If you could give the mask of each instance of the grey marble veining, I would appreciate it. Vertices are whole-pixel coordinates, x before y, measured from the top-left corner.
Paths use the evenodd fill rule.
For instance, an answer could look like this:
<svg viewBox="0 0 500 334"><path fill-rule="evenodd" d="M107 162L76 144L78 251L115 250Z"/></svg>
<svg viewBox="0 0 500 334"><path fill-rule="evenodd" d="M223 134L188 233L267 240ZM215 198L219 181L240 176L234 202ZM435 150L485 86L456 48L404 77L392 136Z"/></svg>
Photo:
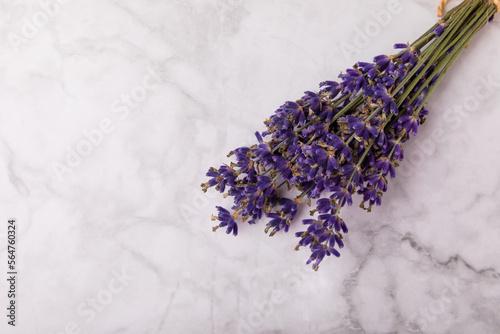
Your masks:
<svg viewBox="0 0 500 334"><path fill-rule="evenodd" d="M405 146L406 159L384 197L384 204L369 214L354 206L342 211L350 230L340 259L326 259L316 273L304 264L309 251L293 252L300 216L289 235L264 236L264 222L256 226L241 226L238 238L211 231L213 206L227 202L214 192L202 193L199 186L208 167L225 161L228 150L254 142L253 131L263 129L262 121L286 100L294 100L326 79L332 79L356 61L391 52L393 43L411 41L435 22L436 0L323 1L205 0L130 1L1 1L0 104L0 205L3 219L18 218L19 290L18 327L10 328L2 315L0 333L265 333L500 333L500 171L500 112L499 22L488 25L468 47L428 104L431 114L417 137ZM0 228L1 269L6 263L6 225ZM4 279L0 285L1 310L7 304Z"/></svg>

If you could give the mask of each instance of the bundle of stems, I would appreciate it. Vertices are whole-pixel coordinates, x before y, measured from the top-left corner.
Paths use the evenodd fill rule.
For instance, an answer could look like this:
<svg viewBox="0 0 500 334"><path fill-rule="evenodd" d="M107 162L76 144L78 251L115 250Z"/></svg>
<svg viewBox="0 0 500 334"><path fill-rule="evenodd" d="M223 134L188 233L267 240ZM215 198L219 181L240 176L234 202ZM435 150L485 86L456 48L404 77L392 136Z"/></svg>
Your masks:
<svg viewBox="0 0 500 334"><path fill-rule="evenodd" d="M299 100L285 102L266 122L267 130L256 134L258 143L231 151L229 156L235 156L235 161L208 170L209 181L201 185L204 191L211 187L235 199L231 210L218 206L218 214L211 219L218 222L214 229L225 228L227 233L237 235L239 222L255 223L264 215L270 218L264 231L271 236L282 230L286 232L297 214L298 207L305 199L309 206L315 200L315 208L311 212L312 218L301 221L307 229L295 234L300 239L296 248L309 247L311 251L307 264L312 262L316 271L321 261L328 255L340 256L338 249L344 246L344 234L348 232L347 225L340 216L341 207L352 204L352 195L358 193L362 198L361 207L371 212L372 205L380 205L383 193L387 190L387 176L395 177L395 169L404 158L403 144L418 132L418 127L425 122L427 101L471 40L493 18L498 9L496 4L489 0L466 0L448 12L431 28L411 44L395 44L396 54L375 56L373 62L359 62L339 76L340 81L323 81L318 92L308 92ZM301 193L294 198L287 198L287 191L280 191L285 184L289 190L295 188Z"/></svg>

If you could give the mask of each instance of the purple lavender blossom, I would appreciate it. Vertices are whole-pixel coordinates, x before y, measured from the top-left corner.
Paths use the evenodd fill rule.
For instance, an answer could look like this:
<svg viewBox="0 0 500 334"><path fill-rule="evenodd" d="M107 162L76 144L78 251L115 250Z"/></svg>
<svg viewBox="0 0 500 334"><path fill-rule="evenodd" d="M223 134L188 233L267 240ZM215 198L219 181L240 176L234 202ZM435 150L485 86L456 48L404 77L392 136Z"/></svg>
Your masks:
<svg viewBox="0 0 500 334"><path fill-rule="evenodd" d="M388 178L396 177L396 168L404 158L403 144L417 134L427 115L426 102L449 68L474 34L464 34L472 29L476 32L487 23L475 17L491 17L496 11L496 5L487 5L481 0L470 0L451 11L437 24L412 44L395 43L398 54L375 56L372 62L359 62L339 76L339 82L329 80L321 83L319 92L307 91L301 99L284 103L265 123L267 130L256 134L258 143L252 146L238 148L229 153L236 161L208 170L209 181L201 185L204 191L211 187L233 198L234 204L230 211L218 206L218 215L211 218L219 224L213 229L226 228L227 234L238 235L238 221L254 224L264 215L269 219L264 231L272 236L281 231L288 232L291 224L297 215L299 206L305 199L310 206L315 201L315 208L310 212L313 217L301 220L306 230L294 234L299 238L297 248L308 247L311 253L307 261L316 270L326 256L340 256L339 250L344 246L344 236L349 230L340 215L341 208L353 205L353 194L359 194L362 200L361 207L368 211L381 204L383 194L388 188ZM282 186L296 189L301 193L295 198L283 197Z"/></svg>

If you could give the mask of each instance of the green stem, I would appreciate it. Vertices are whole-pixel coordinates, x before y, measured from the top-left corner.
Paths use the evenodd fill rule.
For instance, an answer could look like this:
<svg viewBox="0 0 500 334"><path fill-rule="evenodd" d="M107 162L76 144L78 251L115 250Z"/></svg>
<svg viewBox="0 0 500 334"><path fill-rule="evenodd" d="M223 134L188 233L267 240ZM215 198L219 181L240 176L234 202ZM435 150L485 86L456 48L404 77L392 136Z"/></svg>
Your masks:
<svg viewBox="0 0 500 334"><path fill-rule="evenodd" d="M365 149L365 150L362 156L358 161L352 173L351 174L345 189L348 191L350 185L356 172L363 162L367 155L370 151L372 147L375 142L375 140L373 140ZM344 195L337 208L335 214L336 216L339 213L341 208L340 203L344 200L346 195Z"/></svg>
<svg viewBox="0 0 500 334"><path fill-rule="evenodd" d="M450 59L439 75L439 77L429 90L424 99L422 103L416 111L417 113L421 110L445 75L457 59L461 53L462 53L466 46L481 29L488 22L482 22L480 21L472 31L463 38L462 42L458 44L455 48L450 54L451 55ZM486 12L489 16L493 15L496 11L496 7L494 8L490 7Z"/></svg>
<svg viewBox="0 0 500 334"><path fill-rule="evenodd" d="M440 74L445 66L451 61L455 61L454 52L455 50L449 53L448 49L443 53L441 60L437 63L433 72L414 95L412 99L408 103L409 106L415 101L418 96L425 88L429 86L430 82L435 78L435 76ZM466 28L462 30L462 31L452 43L450 43L450 49L454 45L456 46L455 49L460 49L461 41L463 41L463 36L470 32L470 28L473 28L475 24L479 19L481 14L483 14L483 10L482 12L477 13L476 17L468 24ZM468 39L468 34L466 38Z"/></svg>
<svg viewBox="0 0 500 334"><path fill-rule="evenodd" d="M352 109L354 109L358 106L364 101L365 97L363 97L363 94L360 94L357 96L348 104L340 111L336 114L328 124L329 128L334 122L348 111Z"/></svg>
<svg viewBox="0 0 500 334"><path fill-rule="evenodd" d="M454 32L460 27L464 21L466 21L470 14L475 8L475 6L479 0L474 0L467 3L469 6L457 12L457 16L451 16L449 24L454 29L446 29L440 37L435 40L423 51L419 63L424 63L428 62L424 69L420 73L424 74L430 67L437 57L436 53L440 54L443 49L447 46L449 41L452 37ZM400 90L406 86L405 90L402 95L398 99L398 108L402 102L415 86L418 82L419 78L414 79L407 87L406 84L413 79L415 74L421 69L421 66L415 66L401 82L394 91L396 95Z"/></svg>

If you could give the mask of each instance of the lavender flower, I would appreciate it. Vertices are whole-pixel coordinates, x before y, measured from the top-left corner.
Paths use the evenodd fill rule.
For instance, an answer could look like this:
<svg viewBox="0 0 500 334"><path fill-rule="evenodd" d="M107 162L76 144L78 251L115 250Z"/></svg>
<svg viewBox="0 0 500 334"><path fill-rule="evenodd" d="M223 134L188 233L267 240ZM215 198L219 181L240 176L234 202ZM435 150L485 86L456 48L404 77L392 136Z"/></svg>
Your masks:
<svg viewBox="0 0 500 334"><path fill-rule="evenodd" d="M339 82L329 80L321 83L319 92L307 91L301 99L284 103L265 123L267 130L256 134L258 144L236 149L228 154L235 157L235 161L209 170L206 175L211 179L202 185L204 191L211 187L235 199L231 211L217 206L218 215L211 218L219 223L213 230L224 227L227 233L238 234L238 221L254 224L265 215L269 220L264 231L272 236L281 231L287 232L297 214L299 205L306 199L308 205L317 204L311 212L312 218L302 220L305 230L295 234L299 239L296 249L307 247L312 251L307 261L316 270L326 256L340 256L339 250L344 246L344 236L349 230L340 215L341 208L353 205L353 195L357 193L362 197L361 207L368 211L381 204L383 193L387 191L388 178L395 178L397 165L404 159L403 144L417 134L427 115L426 102L458 56L472 38L486 23L481 17L491 17L496 11L496 6L485 0L472 0L464 2L452 10L437 24L412 44L394 44L399 53L392 55L381 55L374 57L373 62L359 62L339 76ZM285 198L279 189L285 184L288 189L295 188L301 193L295 198Z"/></svg>

